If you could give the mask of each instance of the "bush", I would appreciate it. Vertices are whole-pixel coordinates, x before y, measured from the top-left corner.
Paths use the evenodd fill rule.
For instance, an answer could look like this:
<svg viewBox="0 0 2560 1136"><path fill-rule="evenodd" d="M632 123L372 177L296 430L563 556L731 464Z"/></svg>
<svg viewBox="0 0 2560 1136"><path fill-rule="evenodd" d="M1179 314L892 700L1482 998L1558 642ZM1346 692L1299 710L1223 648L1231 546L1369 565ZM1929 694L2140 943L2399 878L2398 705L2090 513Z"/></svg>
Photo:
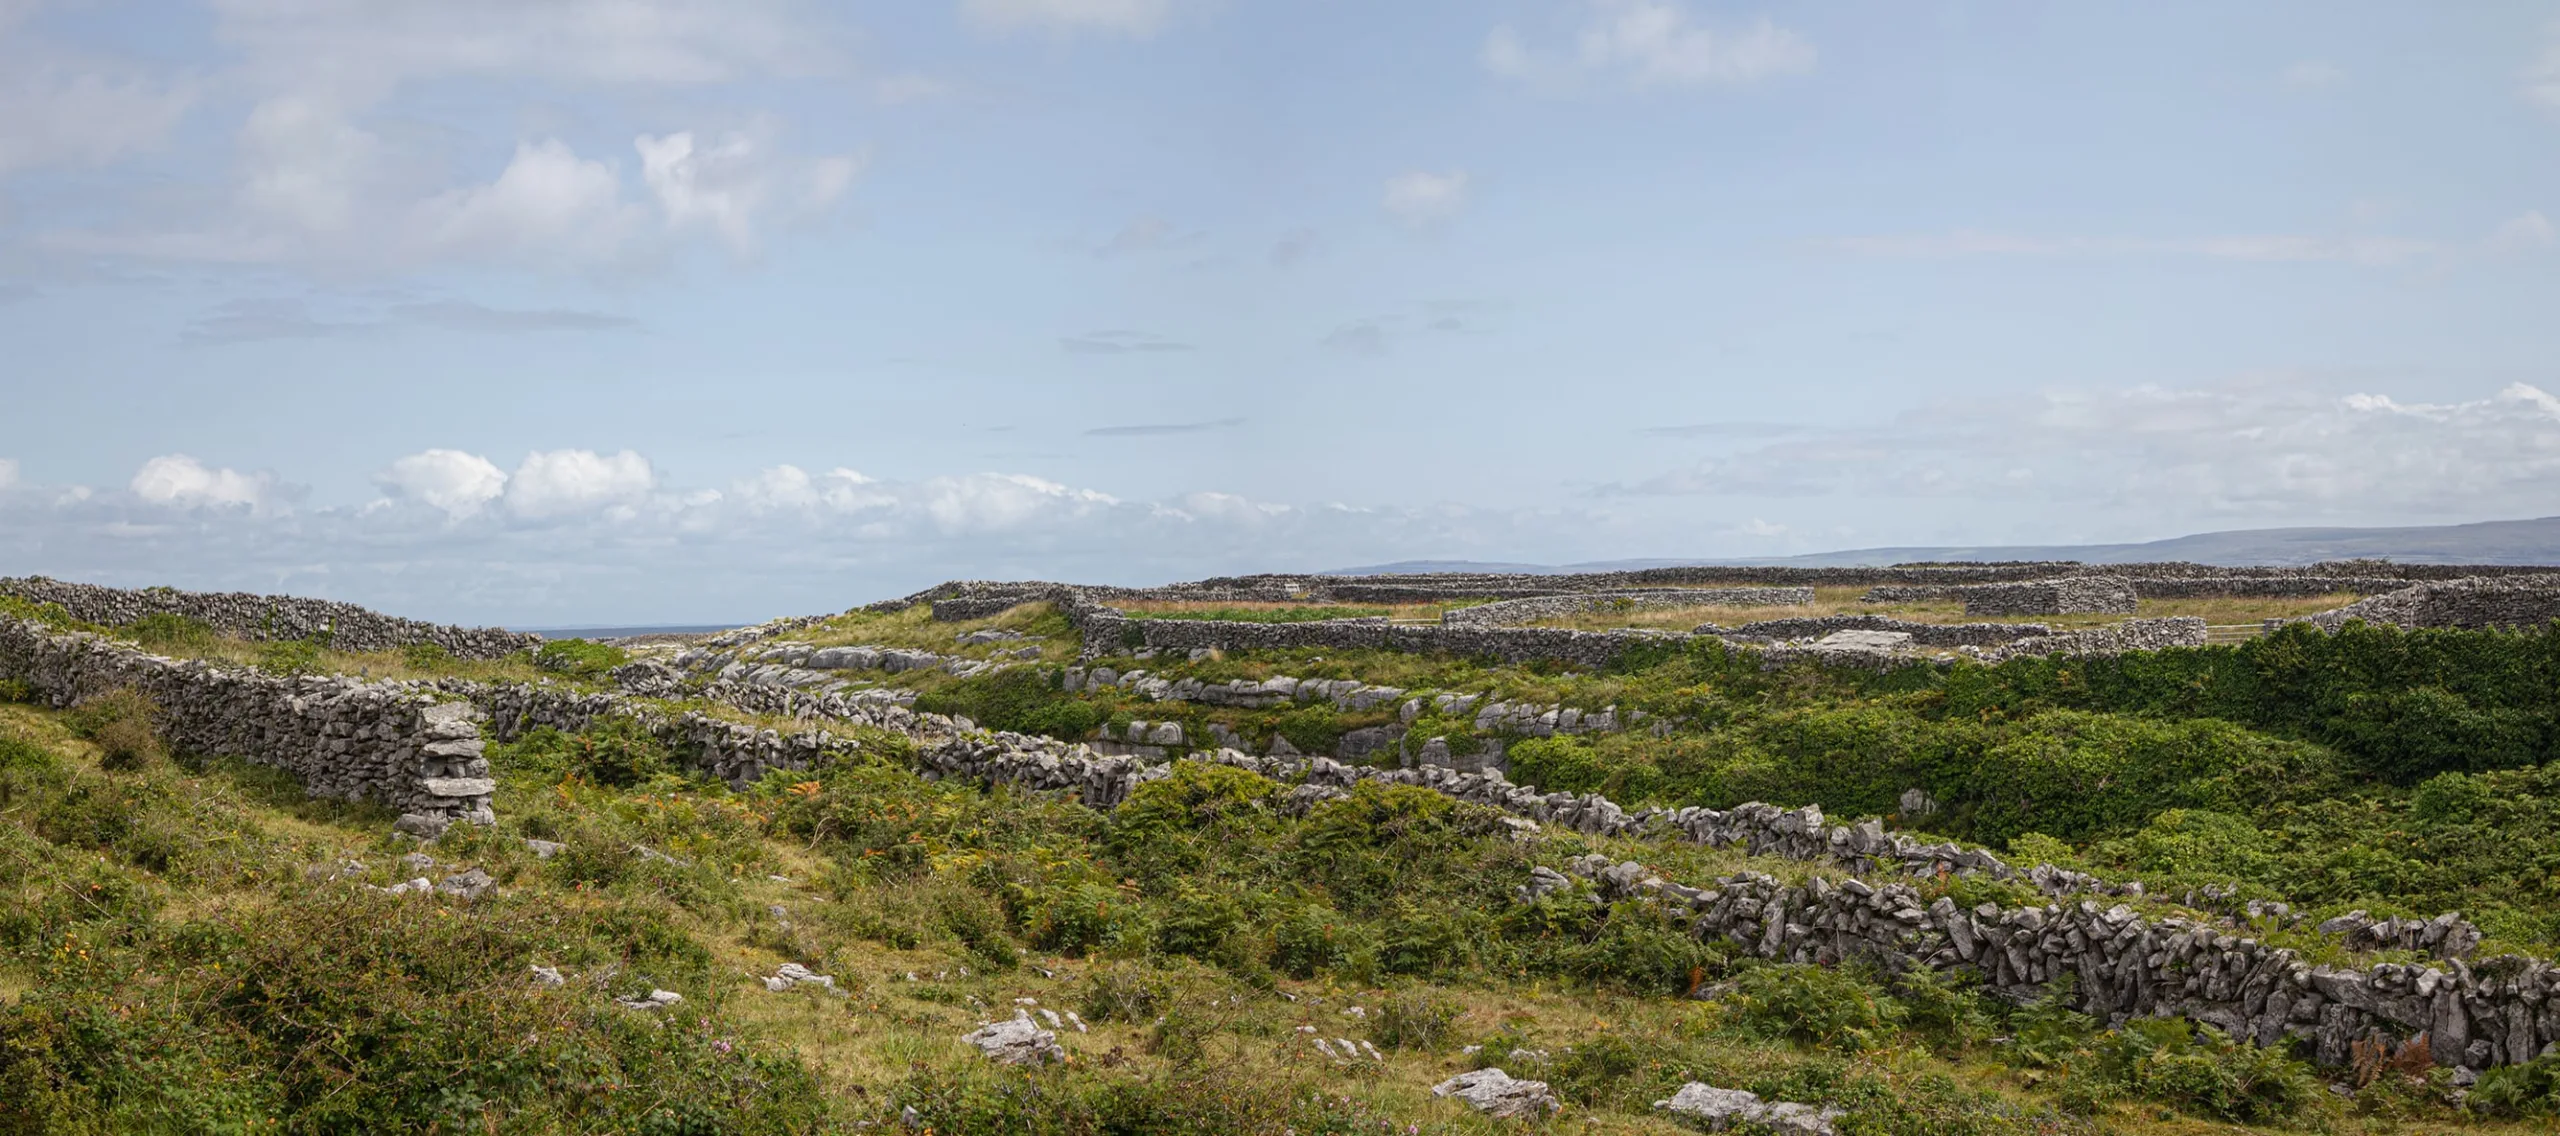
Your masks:
<svg viewBox="0 0 2560 1136"><path fill-rule="evenodd" d="M1333 706L1319 703L1299 707L1280 713L1274 724L1275 733L1301 752L1308 754L1330 754L1335 751L1346 730Z"/></svg>
<svg viewBox="0 0 2560 1136"><path fill-rule="evenodd" d="M2307 1068L2280 1053L2236 1042L2216 1030L2200 1029L2184 1018L2138 1019L2104 1036L2097 1047L2099 1060L2093 1072L2130 1094L2162 1102L2191 1114L2240 1123L2278 1123L2296 1120L2327 1097L2323 1085Z"/></svg>
<svg viewBox="0 0 2560 1136"><path fill-rule="evenodd" d="M1893 996L1904 1008L1903 1027L1941 1052L1957 1054L1989 1036L1993 1022L1984 999L1972 989L1973 976L1936 971L1916 965L1895 977L1891 985Z"/></svg>
<svg viewBox="0 0 2560 1136"><path fill-rule="evenodd" d="M401 652L404 664L412 669L433 673L450 669L455 660L450 651L439 645L431 643L413 643L404 647Z"/></svg>
<svg viewBox="0 0 2560 1136"><path fill-rule="evenodd" d="M1136 1023L1151 1022L1171 1000L1170 981L1164 974L1150 968L1125 964L1114 964L1095 968L1087 974L1077 1005L1083 1017L1095 1022L1118 1021Z"/></svg>
<svg viewBox="0 0 2560 1136"><path fill-rule="evenodd" d="M2482 1073L2467 1099L2468 1106L2490 1116L2506 1118L2533 1117L2560 1117L2560 1056L2546 1055L2523 1064L2492 1069Z"/></svg>
<svg viewBox="0 0 2560 1136"><path fill-rule="evenodd" d="M99 746L101 767L111 770L130 771L155 763L165 755L155 724L160 709L145 695L128 687L87 699L68 716L67 721L75 735Z"/></svg>
<svg viewBox="0 0 2560 1136"><path fill-rule="evenodd" d="M1507 752L1511 780L1550 792L1588 792L1599 788L1609 776L1597 752L1588 742L1570 736L1525 739L1510 746Z"/></svg>
<svg viewBox="0 0 2560 1136"><path fill-rule="evenodd" d="M1359 925L1323 903L1310 902L1290 906L1271 926L1271 951L1268 962L1272 968L1293 978L1304 979L1345 964L1357 953L1374 950L1374 945Z"/></svg>
<svg viewBox="0 0 2560 1136"><path fill-rule="evenodd" d="M1778 964L1748 968L1733 979L1733 992L1725 999L1740 1025L1758 1035L1823 1048L1870 1049L1882 1044L1889 1032L1901 1023L1905 1010L1874 983L1848 970L1801 964Z"/></svg>
<svg viewBox="0 0 2560 1136"><path fill-rule="evenodd" d="M1033 667L1014 667L966 678L919 696L915 707L921 711L964 716L988 728L1074 740L1084 739L1106 720L1104 708L1063 691L1060 671Z"/></svg>
<svg viewBox="0 0 2560 1136"><path fill-rule="evenodd" d="M163 612L145 615L126 625L123 630L127 636L142 646L156 650L178 649L199 649L210 645L216 640L216 633L208 623L179 614Z"/></svg>
<svg viewBox="0 0 2560 1136"><path fill-rule="evenodd" d="M1456 1001L1426 988L1413 988L1388 995L1379 1004L1370 1026L1371 1040L1385 1048L1430 1051L1442 1049L1451 1037L1452 1027L1463 1009Z"/></svg>
<svg viewBox="0 0 2560 1136"><path fill-rule="evenodd" d="M534 654L533 662L539 669L581 678L598 678L630 661L630 655L619 647L583 639L572 638L546 641Z"/></svg>
<svg viewBox="0 0 2560 1136"><path fill-rule="evenodd" d="M619 716L599 717L586 731L568 735L550 727L539 727L521 736L514 744L495 753L493 765L528 770L553 779L573 776L591 783L618 788L639 785L675 771L678 765L671 751L636 719Z"/></svg>
<svg viewBox="0 0 2560 1136"><path fill-rule="evenodd" d="M38 696L34 688L22 680L12 679L0 679L0 703L22 704L35 702Z"/></svg>
<svg viewBox="0 0 2560 1136"><path fill-rule="evenodd" d="M256 653L254 665L269 672L289 676L295 676L314 673L322 669L322 641L316 638L273 640L261 644Z"/></svg>

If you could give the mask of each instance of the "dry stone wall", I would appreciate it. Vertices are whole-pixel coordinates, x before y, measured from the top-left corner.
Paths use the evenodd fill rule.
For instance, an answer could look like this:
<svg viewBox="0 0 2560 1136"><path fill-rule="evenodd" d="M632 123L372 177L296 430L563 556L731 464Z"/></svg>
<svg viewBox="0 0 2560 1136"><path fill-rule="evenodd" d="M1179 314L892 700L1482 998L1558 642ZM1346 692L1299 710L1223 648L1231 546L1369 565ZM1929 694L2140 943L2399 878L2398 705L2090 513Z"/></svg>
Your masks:
<svg viewBox="0 0 2560 1136"><path fill-rule="evenodd" d="M2477 1068L2521 1062L2560 1046L2560 975L2545 961L2515 957L2353 969L2321 966L2211 920L2146 915L2128 902L2101 907L2091 896L2142 901L2142 889L2044 865L2019 870L1988 851L1886 831L1878 821L1830 824L1817 808L1625 809L1596 794L1545 793L1484 773L1437 768L1375 769L1316 759L1262 758L1226 751L1196 759L1248 769L1286 784L1289 808L1311 809L1363 780L1421 786L1537 824L1617 836L1674 838L1838 867L1856 876L1934 877L1952 872L2027 882L2051 899L2042 905L1961 907L1901 882L1818 878L1798 886L1746 871L1694 888L1664 880L1639 864L1589 856L1569 866L1603 894L1645 898L1678 915L1695 936L1732 942L1762 957L1812 963L1872 959L1891 966L1969 971L1997 993L2022 1001L2068 975L2082 1009L2114 1021L2142 1015L2182 1014L2261 1045L2299 1036L2323 1062L2342 1065L2355 1041L2428 1036L2440 1061ZM1170 775L1173 764L1094 754L1084 746L972 729L964 722L885 706L853 709L862 723L900 729L925 742L917 760L926 776L1073 793L1089 807L1112 809L1145 782ZM771 768L805 768L829 759L849 744L818 729L787 736L693 715L669 718L612 695L586 695L540 687L471 688L504 737L539 724L578 729L605 713L634 714L724 777L748 781ZM1524 900L1573 882L1548 872L1523 885Z"/></svg>
<svg viewBox="0 0 2560 1136"><path fill-rule="evenodd" d="M45 577L0 578L0 593L36 602L58 604L74 619L102 625L123 625L152 614L174 614L204 622L225 635L251 640L302 639L325 634L331 647L349 651L392 650L420 644L439 646L459 658L492 659L541 646L540 636L491 628L465 628L392 617L351 604L307 598L236 593L198 593L165 588L123 589L53 580Z"/></svg>
<svg viewBox="0 0 2560 1136"><path fill-rule="evenodd" d="M2308 617L2307 621L2330 631L2353 619L2412 628L2536 628L2560 618L2560 573L2479 578L2423 583ZM2285 621L2269 620L2270 627Z"/></svg>
<svg viewBox="0 0 2560 1136"><path fill-rule="evenodd" d="M2022 639L1984 651L1980 656L1992 662L2023 656L2067 655L2107 655L2185 647L2202 647L2208 642L2208 625L2201 617L2183 616L2126 620L2113 626L2055 633Z"/></svg>
<svg viewBox="0 0 2560 1136"><path fill-rule="evenodd" d="M2130 614L2138 608L2138 597L2131 582L2118 576L2072 576L2035 581L1972 585L1953 590L1963 600L1967 616L2061 615L2066 614Z"/></svg>
<svg viewBox="0 0 2560 1136"><path fill-rule="evenodd" d="M1710 606L1750 607L1811 605L1816 599L1812 587L1762 587L1758 588L1709 588L1581 593L1498 601L1445 611L1440 618L1443 626L1462 627L1518 626L1539 620L1587 613Z"/></svg>
<svg viewBox="0 0 2560 1136"><path fill-rule="evenodd" d="M159 710L158 727L166 743L184 753L234 756L296 774L311 796L379 802L402 813L404 830L439 831L454 818L488 822L493 785L468 704L440 700L416 684L359 681L337 676L286 677L152 655L115 640L85 633L57 631L29 621L0 617L0 676L23 681L57 708L127 687L149 697Z"/></svg>
<svg viewBox="0 0 2560 1136"><path fill-rule="evenodd" d="M2049 625L2031 623L1994 623L1936 624L1902 620L1886 616L1846 614L1758 621L1727 630L1708 623L1695 629L1696 633L1752 642L1772 642L1817 638L1846 630L1894 632L1908 634L1912 645L1926 647L1996 646L2026 638L2051 634Z"/></svg>
<svg viewBox="0 0 2560 1136"><path fill-rule="evenodd" d="M1572 866L1606 893L1646 897L1675 913L1700 938L1726 940L1763 957L1814 964L1869 958L1885 965L1969 972L2002 996L2022 1001L2071 976L2080 1008L2115 1023L2137 1016L2181 1014L2260 1046L2302 1037L2323 1064L2344 1065L2352 1043L2372 1037L2395 1043L2426 1034L2439 1061L2476 1068L2518 1063L2560 1048L2560 974L2547 961L2513 956L2440 965L2380 963L2360 969L2313 965L2297 953L2204 919L2147 916L2129 903L2101 904L2083 895L2141 896L2139 884L2114 885L2043 864L2020 872L1986 851L1923 842L1868 822L1827 825L1818 809L1783 810L1770 806L1629 812L1596 795L1542 794L1489 775L1436 768L1379 770L1331 762L1260 758L1229 752L1206 758L1292 783L1287 801L1296 809L1312 808L1362 779L1421 785L1530 820L1595 833L1641 836L1673 832L1699 842L1839 866L1856 873L1981 873L2029 882L2056 900L2037 906L1960 908L1949 898L1928 901L1909 883L1816 879L1798 887L1747 871L1695 888L1666 881L1640 864L1590 856ZM1171 766L1122 757L1086 758L1020 745L1013 734L953 738L921 755L930 775L1074 793L1093 807L1113 808L1140 784L1169 775ZM1570 881L1532 879L1524 894Z"/></svg>

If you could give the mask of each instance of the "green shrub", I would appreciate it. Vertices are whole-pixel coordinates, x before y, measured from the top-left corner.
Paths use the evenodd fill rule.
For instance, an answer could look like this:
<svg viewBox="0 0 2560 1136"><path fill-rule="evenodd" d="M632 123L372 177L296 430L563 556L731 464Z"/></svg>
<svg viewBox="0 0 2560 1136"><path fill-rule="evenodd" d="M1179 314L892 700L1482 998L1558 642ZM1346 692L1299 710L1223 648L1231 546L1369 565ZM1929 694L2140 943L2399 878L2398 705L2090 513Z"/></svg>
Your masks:
<svg viewBox="0 0 2560 1136"><path fill-rule="evenodd" d="M0 703L22 704L35 702L39 696L32 686L22 680L14 679L0 679Z"/></svg>
<svg viewBox="0 0 2560 1136"><path fill-rule="evenodd" d="M1237 898L1223 890L1200 887L1184 883L1154 913L1154 946L1164 953L1215 963L1230 957L1223 951L1230 939L1245 925L1245 910Z"/></svg>
<svg viewBox="0 0 2560 1136"><path fill-rule="evenodd" d="M2011 1041L2009 1057L2012 1062L2030 1068L2053 1069L2067 1066L2093 1056L2099 1033L2093 1019L2071 1008L2076 994L2076 979L2067 973L2050 984L2044 992L2012 1013L2010 1023Z"/></svg>
<svg viewBox="0 0 2560 1136"><path fill-rule="evenodd" d="M34 622L54 629L99 632L106 629L71 617L66 609L55 603L37 603L14 595L0 595L0 615Z"/></svg>
<svg viewBox="0 0 2560 1136"><path fill-rule="evenodd" d="M1064 691L1059 682L1060 671L1034 667L1014 667L966 678L919 696L916 706L920 711L965 716L988 728L1074 740L1084 739L1106 720L1105 708Z"/></svg>
<svg viewBox="0 0 2560 1136"><path fill-rule="evenodd" d="M550 727L538 727L493 753L493 766L501 771L522 770L537 773L549 781L572 776L594 784L622 788L639 785L676 771L678 764L670 749L635 718L619 716L599 717L587 730L569 735Z"/></svg>
<svg viewBox="0 0 2560 1136"><path fill-rule="evenodd" d="M2090 858L2142 872L2194 880L2230 879L2247 880L2279 880L2293 870L2281 860L2269 837L2244 818L2201 809L2165 809L2143 828L2122 838L2093 846Z"/></svg>
<svg viewBox="0 0 2560 1136"><path fill-rule="evenodd" d="M1032 945L1071 957L1079 957L1113 942L1131 922L1137 912L1136 901L1116 888L1100 882L1089 881L1048 890L1040 895L1027 923Z"/></svg>
<svg viewBox="0 0 2560 1136"><path fill-rule="evenodd" d="M1291 905L1270 925L1271 951L1267 961L1272 968L1291 977L1304 979L1348 963L1355 954L1375 951L1375 945L1362 926L1322 903L1309 902Z"/></svg>
<svg viewBox="0 0 2560 1136"><path fill-rule="evenodd" d="M1968 974L1937 971L1917 965L1896 976L1891 983L1892 996L1905 1009L1902 1020L1905 1030L1943 1053L1960 1053L1990 1036L1994 1019L1983 997L1972 988L1974 977Z"/></svg>
<svg viewBox="0 0 2560 1136"><path fill-rule="evenodd" d="M410 644L402 648L401 654L404 664L412 669L434 673L450 669L455 660L451 652L441 645L423 642Z"/></svg>
<svg viewBox="0 0 2560 1136"><path fill-rule="evenodd" d="M166 755L156 725L160 709L146 695L130 688L122 688L85 700L65 718L75 735L99 746L101 767L111 770L130 771L155 763Z"/></svg>
<svg viewBox="0 0 2560 1136"><path fill-rule="evenodd" d="M1379 1002L1370 1025L1370 1038L1384 1048L1434 1051L1445 1048L1462 1008L1456 1001L1427 988L1418 987L1391 993Z"/></svg>
<svg viewBox="0 0 2560 1136"><path fill-rule="evenodd" d="M629 653L613 645L576 638L547 640L534 653L533 662L539 669L582 678L598 678L630 661Z"/></svg>
<svg viewBox="0 0 2560 1136"><path fill-rule="evenodd" d="M1588 792L1599 788L1608 780L1609 772L1590 743L1575 736L1525 739L1514 743L1506 751L1512 781L1551 792Z"/></svg>
<svg viewBox="0 0 2560 1136"><path fill-rule="evenodd" d="M2255 1048L2181 1018L2138 1019L2104 1035L2097 1046L2098 1061L2092 1072L2132 1095L2161 1102L2191 1114L2240 1123L2282 1123L2295 1120L2326 1100L2325 1087L2306 1067L2275 1050Z"/></svg>
<svg viewBox="0 0 2560 1136"><path fill-rule="evenodd" d="M2483 1071L2465 1103L2471 1108L2490 1116L2506 1118L2539 1117L2560 1117L2560 1055L2545 1055L2520 1065L2507 1066Z"/></svg>
<svg viewBox="0 0 2560 1136"><path fill-rule="evenodd" d="M1082 1016L1094 1022L1150 1023L1171 1000L1172 994L1169 978L1160 971L1143 966L1117 963L1093 968L1086 976L1077 1002Z"/></svg>
<svg viewBox="0 0 2560 1136"><path fill-rule="evenodd" d="M289 676L295 676L315 673L322 669L322 641L315 638L271 640L260 644L256 652L254 665L269 672Z"/></svg>
<svg viewBox="0 0 2560 1136"><path fill-rule="evenodd" d="M1904 1009L1873 982L1849 970L1799 964L1776 964L1747 968L1733 978L1733 991L1724 998L1741 1027L1759 1035L1824 1048L1870 1049L1879 1046L1904 1017Z"/></svg>
<svg viewBox="0 0 2560 1136"><path fill-rule="evenodd" d="M1274 732L1304 754L1331 754L1335 751L1346 729L1335 709L1330 705L1318 703L1298 707L1281 713L1274 723Z"/></svg>
<svg viewBox="0 0 2560 1136"><path fill-rule="evenodd" d="M179 614L163 612L147 614L126 625L123 630L127 636L144 647L156 650L179 649L198 649L209 646L216 640L216 633L208 623Z"/></svg>

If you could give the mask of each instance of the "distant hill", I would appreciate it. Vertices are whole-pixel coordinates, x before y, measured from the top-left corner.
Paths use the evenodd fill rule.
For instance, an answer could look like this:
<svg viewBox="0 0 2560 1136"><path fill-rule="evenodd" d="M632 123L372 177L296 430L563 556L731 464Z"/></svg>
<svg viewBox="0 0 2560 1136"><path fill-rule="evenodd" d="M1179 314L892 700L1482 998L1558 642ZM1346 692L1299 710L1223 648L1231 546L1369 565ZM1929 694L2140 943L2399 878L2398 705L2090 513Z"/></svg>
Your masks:
<svg viewBox="0 0 2560 1136"><path fill-rule="evenodd" d="M2377 528L2285 528L2223 531L2131 544L1904 547L1872 548L1779 557L1745 558L1637 559L1550 565L1444 560L1418 560L1334 570L1329 575L1460 572L1545 574L1634 570L1691 565L1849 567L1937 561L2016 561L2075 560L2094 564L2175 561L2234 566L2308 564L2328 560L2371 558L2413 563L2458 564L2560 564L2560 517L2454 525Z"/></svg>

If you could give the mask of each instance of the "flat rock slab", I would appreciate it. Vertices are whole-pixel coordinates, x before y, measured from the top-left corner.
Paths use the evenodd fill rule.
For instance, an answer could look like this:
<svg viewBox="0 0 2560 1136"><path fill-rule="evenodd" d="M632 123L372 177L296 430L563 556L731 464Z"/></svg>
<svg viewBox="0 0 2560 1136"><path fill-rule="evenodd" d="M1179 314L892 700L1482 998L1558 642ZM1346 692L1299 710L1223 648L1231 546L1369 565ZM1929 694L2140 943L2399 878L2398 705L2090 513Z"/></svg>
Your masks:
<svg viewBox="0 0 2560 1136"><path fill-rule="evenodd" d="M429 794L439 797L462 797L485 796L493 793L496 786L493 778L426 778L419 783Z"/></svg>
<svg viewBox="0 0 2560 1136"><path fill-rule="evenodd" d="M963 1037L963 1041L980 1049L990 1059L1007 1065L1034 1065L1063 1060L1065 1055L1053 1032L1040 1028L1024 1010L1017 1010L1015 1019L1006 1021L987 1023Z"/></svg>
<svg viewBox="0 0 2560 1136"><path fill-rule="evenodd" d="M1750 1092L1692 1082L1686 1084L1669 1100L1655 1102L1655 1108L1703 1122L1709 1131L1735 1131L1778 1134L1782 1136L1835 1136L1834 1120L1842 1114L1837 1109L1794 1102L1769 1102Z"/></svg>
<svg viewBox="0 0 2560 1136"><path fill-rule="evenodd" d="M1909 648L1915 636L1908 632L1850 629L1833 632L1814 643L1816 649L1889 652Z"/></svg>
<svg viewBox="0 0 2560 1136"><path fill-rule="evenodd" d="M1480 1112L1500 1118L1540 1119L1561 1109L1561 1103L1545 1082L1512 1078L1500 1068L1486 1068L1462 1074L1435 1085L1432 1091L1435 1096L1454 1097L1463 1100Z"/></svg>

